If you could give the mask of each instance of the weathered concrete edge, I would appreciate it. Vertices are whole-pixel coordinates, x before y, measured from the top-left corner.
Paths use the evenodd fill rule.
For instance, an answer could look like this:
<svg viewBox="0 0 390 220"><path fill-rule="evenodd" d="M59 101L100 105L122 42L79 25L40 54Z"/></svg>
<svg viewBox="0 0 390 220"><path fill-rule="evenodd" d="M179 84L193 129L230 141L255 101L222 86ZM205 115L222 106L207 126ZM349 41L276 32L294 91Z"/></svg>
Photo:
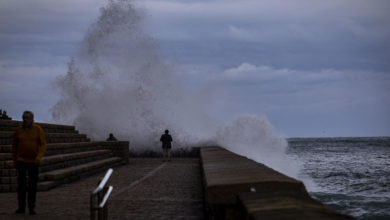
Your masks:
<svg viewBox="0 0 390 220"><path fill-rule="evenodd" d="M237 203L237 193L247 192L251 191L251 188L259 192L265 193L271 191L276 191L280 192L285 191L292 192L296 192L306 197L309 196L302 182L294 179L278 172L262 164L256 162L245 157L238 155L220 147L206 147L201 149L200 155L206 196L205 198L207 203L214 204L224 204L229 205Z"/></svg>
<svg viewBox="0 0 390 220"><path fill-rule="evenodd" d="M201 149L200 155L206 206L214 210L214 217L218 219L235 219L239 218L250 219L266 219L282 217L287 217L293 219L299 219L303 217L313 217L313 219L353 219L353 218L336 212L319 202L311 198L305 188L303 183L247 158L240 156L220 147L206 147ZM241 165L246 169L253 170L250 172L242 172L244 169L240 168ZM235 174L235 169L241 171ZM250 192L251 189L257 192Z"/></svg>

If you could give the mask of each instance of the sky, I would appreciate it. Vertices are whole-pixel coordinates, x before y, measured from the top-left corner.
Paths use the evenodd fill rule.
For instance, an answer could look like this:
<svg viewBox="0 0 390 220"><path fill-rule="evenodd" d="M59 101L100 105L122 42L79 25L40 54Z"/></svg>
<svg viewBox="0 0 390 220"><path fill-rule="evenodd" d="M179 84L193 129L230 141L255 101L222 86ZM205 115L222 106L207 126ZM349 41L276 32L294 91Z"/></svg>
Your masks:
<svg viewBox="0 0 390 220"><path fill-rule="evenodd" d="M213 90L214 99L218 101L215 108L209 110L211 115L222 120L227 120L242 114L265 115L279 135L290 137L380 136L390 136L390 34L390 2L386 0L330 0L326 1L306 0L277 1L273 0L246 0L242 1L224 0L138 0L133 3L143 14L142 26L158 47L161 57L175 69L176 76L184 87L190 91ZM27 109L34 111L36 121L53 122L49 109L58 102L59 96L53 82L67 73L67 65L78 50L90 25L97 20L99 9L107 3L103 0L73 0L61 1L37 0L33 1L23 0L0 0L0 108L7 111L9 116L19 120L23 111Z"/></svg>

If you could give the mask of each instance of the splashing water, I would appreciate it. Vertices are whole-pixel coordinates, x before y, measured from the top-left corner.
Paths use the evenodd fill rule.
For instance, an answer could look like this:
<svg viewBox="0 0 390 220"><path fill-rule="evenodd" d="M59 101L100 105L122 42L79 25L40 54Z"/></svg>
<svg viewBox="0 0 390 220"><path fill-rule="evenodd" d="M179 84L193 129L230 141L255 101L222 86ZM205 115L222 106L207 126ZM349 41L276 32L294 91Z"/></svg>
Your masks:
<svg viewBox="0 0 390 220"><path fill-rule="evenodd" d="M218 144L225 147L231 151L245 156L258 162L263 163L277 170L282 171L286 174L296 177L298 172L297 165L294 161L287 157L285 153L288 145L286 140L283 138L276 137L272 134L273 128L265 116L249 115L241 115L232 122L220 128L217 132L217 137L216 139Z"/></svg>
<svg viewBox="0 0 390 220"><path fill-rule="evenodd" d="M130 140L133 149L159 149L159 137L164 129L169 129L174 137L174 144L178 147L186 147L205 144L218 144L238 153L282 171L287 171L291 175L295 176L294 172L290 172L290 164L286 163L285 152L288 143L283 139L273 137L272 127L265 116L259 116L251 115L241 116L231 123L223 126L207 114L208 110L216 107L209 100L212 95L203 93L193 94L183 89L174 73L175 69L166 63L160 56L156 42L143 31L142 23L144 14L142 10L135 8L130 1L122 0L110 0L107 5L101 9L101 14L95 23L89 28L77 54L68 64L68 71L66 75L57 79L56 84L60 94L60 100L50 109L54 120L59 123L68 123L75 124L81 131L87 133L92 139L104 139L109 133L113 133L121 139Z"/></svg>
<svg viewBox="0 0 390 220"><path fill-rule="evenodd" d="M134 146L149 146L164 129L180 130L186 138L196 134L188 133L184 126L193 126L194 119L207 118L202 112L200 103L190 105L191 95L183 93L173 76L172 67L164 63L160 58L154 41L144 33L141 26L142 12L136 9L127 1L110 1L107 7L101 9L101 14L96 23L91 26L82 43L76 58L69 63L67 75L58 79L57 84L61 93L61 98L51 110L54 119L59 122L73 123L93 138L104 138L110 132L115 133L119 137L131 139Z"/></svg>

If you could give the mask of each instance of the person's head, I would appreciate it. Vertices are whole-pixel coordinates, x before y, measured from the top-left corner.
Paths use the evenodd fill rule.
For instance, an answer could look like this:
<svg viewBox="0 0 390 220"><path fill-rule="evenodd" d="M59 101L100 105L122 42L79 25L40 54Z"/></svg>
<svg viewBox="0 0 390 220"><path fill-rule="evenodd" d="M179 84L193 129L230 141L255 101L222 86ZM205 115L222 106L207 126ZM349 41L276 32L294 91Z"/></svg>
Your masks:
<svg viewBox="0 0 390 220"><path fill-rule="evenodd" d="M23 127L28 128L30 128L32 124L34 121L34 114L30 111L24 111L22 118L23 118Z"/></svg>
<svg viewBox="0 0 390 220"><path fill-rule="evenodd" d="M165 134L168 134L169 132L169 130L165 130Z"/></svg>
<svg viewBox="0 0 390 220"><path fill-rule="evenodd" d="M113 136L112 132L111 134L110 132L109 137L112 138Z"/></svg>

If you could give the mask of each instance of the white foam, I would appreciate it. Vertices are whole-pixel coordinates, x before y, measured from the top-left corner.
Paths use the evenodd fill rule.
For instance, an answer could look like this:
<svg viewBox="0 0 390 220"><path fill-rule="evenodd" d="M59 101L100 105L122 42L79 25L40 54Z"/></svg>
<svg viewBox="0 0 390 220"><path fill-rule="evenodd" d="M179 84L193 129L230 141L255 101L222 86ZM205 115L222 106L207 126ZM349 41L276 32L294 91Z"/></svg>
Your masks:
<svg viewBox="0 0 390 220"><path fill-rule="evenodd" d="M169 129L174 137L174 147L180 147L217 143L232 151L250 158L293 176L297 173L294 163L287 158L285 152L287 145L286 141L273 133L273 129L266 116L246 115L241 116L225 125L219 123L206 113L216 108L218 100L209 101L212 94L198 92L191 93L184 89L175 76L173 67L165 63L159 54L156 42L143 31L143 12L132 5L129 1L110 1L107 6L101 9L100 17L90 28L85 37L78 52L69 64L69 69L67 74L56 81L61 97L51 109L54 120L60 123L66 123L75 124L80 131L87 134L94 139L104 139L111 133L123 140L129 140L132 149L150 149L160 150L159 137L165 129Z"/></svg>

